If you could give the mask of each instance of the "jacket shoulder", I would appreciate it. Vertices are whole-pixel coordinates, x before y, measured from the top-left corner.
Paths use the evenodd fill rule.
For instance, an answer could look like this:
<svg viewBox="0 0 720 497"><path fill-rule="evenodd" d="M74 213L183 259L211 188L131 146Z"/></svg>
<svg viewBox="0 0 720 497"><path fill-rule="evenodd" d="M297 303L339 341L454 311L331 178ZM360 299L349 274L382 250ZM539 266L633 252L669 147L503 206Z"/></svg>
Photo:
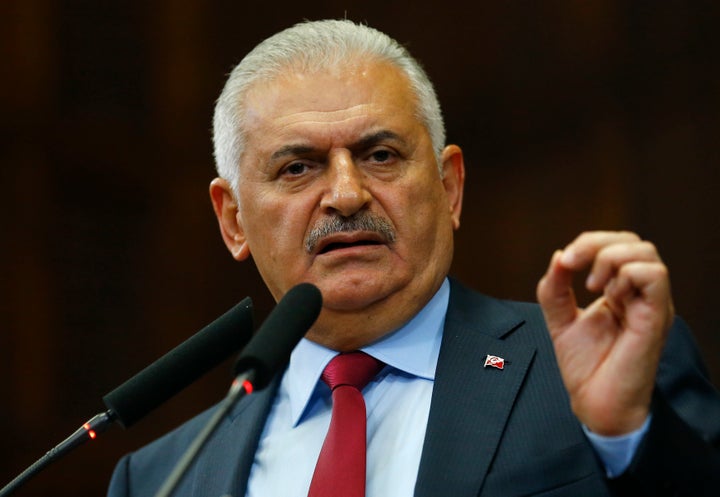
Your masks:
<svg viewBox="0 0 720 497"><path fill-rule="evenodd" d="M178 427L134 452L125 455L118 463L113 472L108 492L108 497L122 497L134 495L154 495L163 483L187 448L207 422L217 407L213 407L187 421Z"/></svg>

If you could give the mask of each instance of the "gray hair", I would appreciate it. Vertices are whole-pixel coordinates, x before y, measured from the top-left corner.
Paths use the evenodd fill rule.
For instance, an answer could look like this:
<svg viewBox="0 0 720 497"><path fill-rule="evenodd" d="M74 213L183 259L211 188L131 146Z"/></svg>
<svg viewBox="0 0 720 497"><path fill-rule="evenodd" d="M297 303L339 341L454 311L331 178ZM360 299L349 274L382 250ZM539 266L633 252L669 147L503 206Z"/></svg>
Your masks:
<svg viewBox="0 0 720 497"><path fill-rule="evenodd" d="M423 122L429 133L435 153L438 159L445 145L445 128L439 103L433 86L424 70L402 45L385 34L370 27L347 20L324 20L301 23L280 32L263 41L244 57L231 73L216 104L213 122L214 153L218 175L230 182L234 192L238 193L239 167L245 144L245 95L252 86L261 81L268 81L290 68L305 72L317 71L339 65L353 56L357 58L373 58L391 63L405 74L417 98L417 118Z"/></svg>

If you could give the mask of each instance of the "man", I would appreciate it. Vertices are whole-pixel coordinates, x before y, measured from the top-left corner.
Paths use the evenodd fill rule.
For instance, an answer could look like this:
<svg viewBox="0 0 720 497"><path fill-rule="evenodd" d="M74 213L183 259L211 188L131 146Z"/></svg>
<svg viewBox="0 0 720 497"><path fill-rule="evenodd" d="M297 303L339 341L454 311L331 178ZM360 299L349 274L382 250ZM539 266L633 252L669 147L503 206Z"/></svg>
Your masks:
<svg viewBox="0 0 720 497"><path fill-rule="evenodd" d="M233 71L215 107L215 152L219 175L209 190L224 241L236 260L253 259L275 300L301 281L314 283L323 293L323 309L315 324L295 350L286 372L269 388L242 401L208 445L174 495L307 496L331 416L330 389L318 378L337 353L362 350L386 365L362 392L367 408L367 496L514 495L583 496L627 495L716 495L720 463L720 397L708 381L689 334L674 314L667 271L653 245L628 232L586 232L554 255L538 287L539 305L502 302L475 293L447 278L453 251L453 231L459 228L465 172L461 148L445 144L442 119L434 90L420 66L393 40L373 29L346 21L323 21L298 25L261 42ZM110 495L153 495L205 421L208 412L120 462L111 483ZM578 310L572 291L572 275L590 267L586 286L600 295L588 308Z"/></svg>

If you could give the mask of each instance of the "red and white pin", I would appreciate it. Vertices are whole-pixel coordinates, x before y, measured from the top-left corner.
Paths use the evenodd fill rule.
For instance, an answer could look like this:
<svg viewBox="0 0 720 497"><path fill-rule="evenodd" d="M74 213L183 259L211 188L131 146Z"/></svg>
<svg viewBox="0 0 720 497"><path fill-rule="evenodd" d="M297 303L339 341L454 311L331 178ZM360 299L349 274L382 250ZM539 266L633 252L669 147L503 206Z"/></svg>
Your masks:
<svg viewBox="0 0 720 497"><path fill-rule="evenodd" d="M485 360L484 367L488 367L488 366L503 370L505 366L505 359L501 357L493 355L487 355Z"/></svg>

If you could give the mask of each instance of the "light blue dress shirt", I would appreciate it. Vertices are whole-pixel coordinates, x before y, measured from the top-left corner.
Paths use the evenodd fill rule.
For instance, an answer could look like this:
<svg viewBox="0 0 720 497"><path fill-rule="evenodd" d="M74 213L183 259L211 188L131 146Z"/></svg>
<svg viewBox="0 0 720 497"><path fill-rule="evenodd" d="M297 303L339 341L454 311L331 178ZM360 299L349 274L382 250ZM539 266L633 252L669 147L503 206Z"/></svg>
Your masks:
<svg viewBox="0 0 720 497"><path fill-rule="evenodd" d="M445 280L440 289L426 306L405 326L361 350L388 364L363 391L367 413L367 497L412 497L417 476L430 406L433 385L450 291L449 281ZM258 446L248 483L247 497L306 497L316 462L329 426L332 408L329 388L320 379L323 369L337 353L304 338L292 353L288 368L284 374ZM610 475L619 474L626 468L643 433L639 431L631 436L613 437L610 442L594 444Z"/></svg>

